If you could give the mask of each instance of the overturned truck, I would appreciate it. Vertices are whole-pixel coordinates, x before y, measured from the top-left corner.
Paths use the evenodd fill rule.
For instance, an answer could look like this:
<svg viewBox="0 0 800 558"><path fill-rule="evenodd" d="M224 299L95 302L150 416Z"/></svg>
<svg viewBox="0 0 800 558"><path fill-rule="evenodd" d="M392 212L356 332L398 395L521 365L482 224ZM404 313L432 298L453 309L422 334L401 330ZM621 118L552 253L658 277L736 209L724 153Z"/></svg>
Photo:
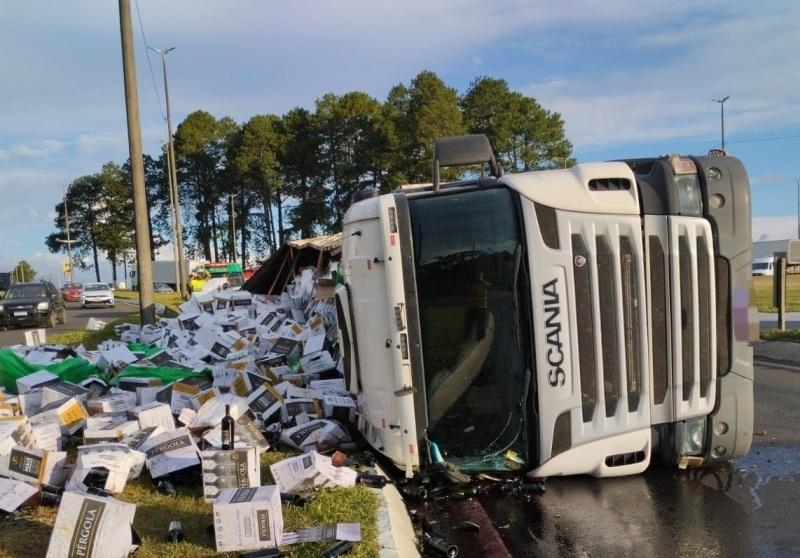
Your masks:
<svg viewBox="0 0 800 558"><path fill-rule="evenodd" d="M749 306L751 235L749 183L741 162L719 151L698 157L675 156L577 165L569 169L503 174L484 135L440 139L434 147L433 184L407 186L387 195L367 191L358 196L345 215L342 242L343 283L335 294L347 388L359 397L360 427L367 441L411 477L443 462L465 471L523 470L533 477L578 474L614 476L642 473L654 457L681 468L745 456L751 443L753 418L752 310ZM449 183L439 181L441 166L488 166L489 176Z"/></svg>

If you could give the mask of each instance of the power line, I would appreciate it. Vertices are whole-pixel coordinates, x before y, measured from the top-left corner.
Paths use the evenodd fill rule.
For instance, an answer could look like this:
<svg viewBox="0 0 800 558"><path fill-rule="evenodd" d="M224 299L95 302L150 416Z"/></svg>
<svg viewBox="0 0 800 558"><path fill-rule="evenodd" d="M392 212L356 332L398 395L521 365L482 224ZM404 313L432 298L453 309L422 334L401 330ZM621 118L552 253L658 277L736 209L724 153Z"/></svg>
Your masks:
<svg viewBox="0 0 800 558"><path fill-rule="evenodd" d="M776 136L777 137L761 138L744 139L736 140L726 140L726 143L750 143L771 141L775 141L789 139L795 139L800 138L800 134L794 134L796 135Z"/></svg>
<svg viewBox="0 0 800 558"><path fill-rule="evenodd" d="M153 86L159 109L162 115L162 119L167 119L162 106L159 93L154 75L154 73L149 55L149 45L146 38L138 0L135 0L137 15L143 40L145 47L145 52Z"/></svg>

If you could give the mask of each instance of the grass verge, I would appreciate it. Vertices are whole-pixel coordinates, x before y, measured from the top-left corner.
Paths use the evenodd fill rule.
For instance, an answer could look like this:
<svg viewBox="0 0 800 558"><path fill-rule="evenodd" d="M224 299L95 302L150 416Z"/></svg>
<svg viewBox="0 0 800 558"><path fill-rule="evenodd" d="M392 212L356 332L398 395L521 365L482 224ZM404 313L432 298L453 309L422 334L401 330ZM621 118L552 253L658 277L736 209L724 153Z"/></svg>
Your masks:
<svg viewBox="0 0 800 558"><path fill-rule="evenodd" d="M181 298L179 293L174 292L172 293L154 293L154 299L157 302L166 306L168 316L177 316L180 312L179 306L183 301ZM115 297L117 298L135 301L139 301L139 295L138 291L126 290L115 290Z"/></svg>
<svg viewBox="0 0 800 558"><path fill-rule="evenodd" d="M760 337L761 341L784 341L800 343L800 329L788 329L782 332L778 329L761 330Z"/></svg>
<svg viewBox="0 0 800 558"><path fill-rule="evenodd" d="M55 331L48 333L47 339L49 343L58 344L71 345L75 346L82 343L87 350L94 350L99 343L107 339L114 338L114 326L118 324L126 322L131 323L139 323L140 319L138 314L133 314L117 319L110 322L102 329L95 331L82 329Z"/></svg>
<svg viewBox="0 0 800 558"><path fill-rule="evenodd" d="M227 556L234 557L239 553L215 553L213 535L207 532L207 528L212 522L212 504L204 502L201 487L176 487L178 496L170 497L155 490L147 474L143 473L140 478L128 483L125 490L118 498L138 505L133 525L143 540L135 558L173 558ZM305 527L326 525L338 522L356 522L361 524L362 541L356 544L348 556L360 558L376 557L379 549L375 521L378 503L375 491L361 486L350 488L332 488L315 490L315 498L304 507L284 504L283 509L285 530L292 531ZM24 510L19 518L10 517L0 520L0 557L36 558L45 556L57 510L56 506L35 506ZM317 558L331 543L306 543L282 548L286 556L294 558ZM268 451L261 456L262 484L273 483L268 465L293 454L279 451ZM170 520L181 520L185 538L183 542L175 544L165 541Z"/></svg>
<svg viewBox="0 0 800 558"><path fill-rule="evenodd" d="M774 277L759 276L757 277L752 277L751 292L751 300L760 312L777 312L777 308L773 306L773 281ZM800 311L800 274L787 274L786 279L786 310L794 312Z"/></svg>

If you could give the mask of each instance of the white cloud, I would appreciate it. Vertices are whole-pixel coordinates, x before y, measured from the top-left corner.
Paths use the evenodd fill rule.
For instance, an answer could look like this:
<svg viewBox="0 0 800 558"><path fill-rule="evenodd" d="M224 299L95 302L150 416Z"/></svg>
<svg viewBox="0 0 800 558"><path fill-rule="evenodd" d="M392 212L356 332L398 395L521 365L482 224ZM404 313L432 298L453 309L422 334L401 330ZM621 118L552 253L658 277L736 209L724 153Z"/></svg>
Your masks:
<svg viewBox="0 0 800 558"><path fill-rule="evenodd" d="M645 141L697 136L719 138L719 107L711 101L723 95L731 95L726 107L726 138L731 140L741 133L751 134L772 127L800 124L800 73L788 70L796 66L796 53L800 47L800 36L793 25L800 17L800 3L781 3L720 11L714 18L705 17L693 24L690 19L678 27L662 24L631 28L631 40L638 48L630 48L629 56L636 59L635 66L623 60L610 66L620 70L609 72L609 65L600 65L601 71L585 68L580 75L559 75L521 86L522 90L535 96L547 107L562 113L569 135L577 146L584 147L623 142ZM654 50L668 46L674 47L674 53ZM647 61L653 51L653 61Z"/></svg>
<svg viewBox="0 0 800 558"><path fill-rule="evenodd" d="M0 160L6 161L27 158L44 157L58 153L64 150L65 142L49 139L41 141L28 143L20 143L8 149L0 149Z"/></svg>

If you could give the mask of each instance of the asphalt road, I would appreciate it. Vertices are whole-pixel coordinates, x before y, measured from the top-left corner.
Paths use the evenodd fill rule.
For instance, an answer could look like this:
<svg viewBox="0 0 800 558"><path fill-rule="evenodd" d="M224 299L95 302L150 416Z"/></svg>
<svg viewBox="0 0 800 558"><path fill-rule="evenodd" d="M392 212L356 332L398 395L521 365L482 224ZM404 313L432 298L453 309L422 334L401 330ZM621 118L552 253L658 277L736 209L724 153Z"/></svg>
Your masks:
<svg viewBox="0 0 800 558"><path fill-rule="evenodd" d="M53 328L46 328L47 332L77 329L84 329L88 322L89 318L94 317L101 320L108 321L134 313L138 311L138 304L123 300L117 299L115 308L104 307L81 309L79 302L67 302L67 323ZM25 337L25 329L13 329L6 331L0 331L0 347L24 343ZM26 329L35 329L31 327Z"/></svg>
<svg viewBox="0 0 800 558"><path fill-rule="evenodd" d="M588 477L552 477L547 480L545 494L528 496L484 496L452 504L445 516L469 519L481 525L480 532L450 531L451 540L457 542L463 556L538 556L723 557L746 556L786 557L800 555L800 403L800 371L757 363L756 371L754 440L749 455L729 465L684 471L669 469L652 469L641 475L600 480Z"/></svg>

